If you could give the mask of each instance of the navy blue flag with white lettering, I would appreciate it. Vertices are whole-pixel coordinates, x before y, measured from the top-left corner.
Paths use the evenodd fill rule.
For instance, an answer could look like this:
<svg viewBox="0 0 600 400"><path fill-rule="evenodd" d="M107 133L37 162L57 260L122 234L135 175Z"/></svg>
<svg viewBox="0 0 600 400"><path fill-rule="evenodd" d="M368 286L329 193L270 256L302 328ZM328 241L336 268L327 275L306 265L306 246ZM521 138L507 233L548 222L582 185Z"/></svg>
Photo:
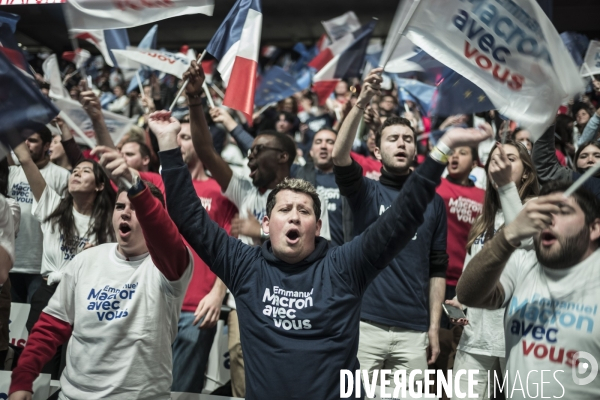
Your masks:
<svg viewBox="0 0 600 400"><path fill-rule="evenodd" d="M294 78L281 68L277 66L273 66L264 74L255 95L255 105L259 107L270 103L277 102L288 97L301 90Z"/></svg>
<svg viewBox="0 0 600 400"><path fill-rule="evenodd" d="M433 102L432 115L448 116L460 114L468 114L482 112L492 110L496 108L482 89L453 70L448 69L444 76L444 78L438 86L435 93Z"/></svg>
<svg viewBox="0 0 600 400"><path fill-rule="evenodd" d="M0 98L0 142L8 146L14 147L23 141L41 127L48 123L58 115L59 111L48 98L43 95L36 85L17 69L1 51L0 54Z"/></svg>

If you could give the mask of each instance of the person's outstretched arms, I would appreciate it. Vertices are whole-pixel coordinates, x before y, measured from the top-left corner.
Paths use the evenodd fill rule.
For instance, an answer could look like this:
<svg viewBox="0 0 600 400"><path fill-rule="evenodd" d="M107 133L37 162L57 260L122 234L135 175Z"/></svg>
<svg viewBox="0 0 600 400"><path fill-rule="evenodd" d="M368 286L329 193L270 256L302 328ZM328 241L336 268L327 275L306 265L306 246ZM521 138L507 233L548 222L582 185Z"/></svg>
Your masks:
<svg viewBox="0 0 600 400"><path fill-rule="evenodd" d="M43 194L47 184L38 167L32 159L27 144L24 142L16 146L13 150L19 161L20 162L29 184L32 194L38 203Z"/></svg>
<svg viewBox="0 0 600 400"><path fill-rule="evenodd" d="M149 124L157 138L160 150L159 155L162 167L162 174L165 185L167 209L171 217L182 235L201 258L235 295L238 271L243 270L240 260L252 248L231 237L215 222L211 220L194 189L189 171L183 160L176 138L178 130L178 123L166 110L153 113L149 117Z"/></svg>
<svg viewBox="0 0 600 400"><path fill-rule="evenodd" d="M544 133L542 136L535 141L532 152L532 157L538 176L540 183L544 183L555 180L571 180L573 171L566 167L561 166L556 156L554 130L555 126L551 125Z"/></svg>
<svg viewBox="0 0 600 400"><path fill-rule="evenodd" d="M203 69L193 60L187 72L183 75L183 79L190 79L186 91L190 113L190 120L192 139L195 151L206 168L210 171L212 176L219 184L223 192L226 191L233 173L230 167L215 150L209 128L202 107L201 96L203 92L202 84L205 78Z"/></svg>
<svg viewBox="0 0 600 400"><path fill-rule="evenodd" d="M473 257L463 272L457 284L457 298L460 303L470 307L493 309L501 308L505 300L506 292L500 281L500 277L508 260L524 239L530 238L552 224L552 215L560 212L559 204L564 201L563 193L557 193L537 198L528 202L515 220L509 224L489 241L478 254Z"/></svg>
<svg viewBox="0 0 600 400"><path fill-rule="evenodd" d="M378 270L385 268L392 260L413 238L418 228L424 222L424 215L429 202L434 198L436 188L439 184L441 175L447 163L447 156L443 154L441 150L435 148L425 162L412 173L399 194L390 207L361 235L357 239L338 248L343 258L346 270L342 265L342 273L346 272L352 275L348 277L351 282L359 285L359 292L362 293L370 280L376 275ZM473 146L489 137L487 133L474 129L466 129L456 128L447 132L440 140L438 146L445 149L448 154L450 149L461 146Z"/></svg>
<svg viewBox="0 0 600 400"><path fill-rule="evenodd" d="M365 109L369 104L373 96L380 94L380 89L382 68L376 68L371 71L365 80L359 97L356 103L352 108L343 122L338 133L336 141L332 152L333 162L335 166L348 166L353 162L350 154L359 125Z"/></svg>

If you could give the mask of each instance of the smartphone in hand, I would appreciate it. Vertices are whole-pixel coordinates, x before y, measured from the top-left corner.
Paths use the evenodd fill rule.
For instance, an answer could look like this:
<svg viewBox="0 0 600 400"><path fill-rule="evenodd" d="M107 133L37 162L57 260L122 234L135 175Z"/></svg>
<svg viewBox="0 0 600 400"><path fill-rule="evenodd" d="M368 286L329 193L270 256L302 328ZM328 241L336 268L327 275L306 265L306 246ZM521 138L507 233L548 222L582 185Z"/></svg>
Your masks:
<svg viewBox="0 0 600 400"><path fill-rule="evenodd" d="M443 306L444 311L449 318L457 320L461 319L465 319L467 318L463 311L460 309L454 306L448 304L442 303L442 308Z"/></svg>

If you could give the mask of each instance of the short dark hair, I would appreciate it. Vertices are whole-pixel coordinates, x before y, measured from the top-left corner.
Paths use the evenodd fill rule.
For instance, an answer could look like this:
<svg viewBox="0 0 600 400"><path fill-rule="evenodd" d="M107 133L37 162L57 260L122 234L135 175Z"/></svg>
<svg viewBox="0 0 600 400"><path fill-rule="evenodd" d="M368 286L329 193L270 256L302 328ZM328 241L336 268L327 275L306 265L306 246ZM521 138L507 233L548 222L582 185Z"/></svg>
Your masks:
<svg viewBox="0 0 600 400"><path fill-rule="evenodd" d="M283 115L286 121L290 123L290 124L294 124L296 122L296 118L293 114L286 111L279 111L278 114L278 120L281 115Z"/></svg>
<svg viewBox="0 0 600 400"><path fill-rule="evenodd" d="M412 130L413 136L415 144L416 144L416 133L409 120L405 118L397 116L392 116L387 118L376 133L375 141L376 147L380 147L381 143L382 133L384 129L390 126L401 125L406 126Z"/></svg>
<svg viewBox="0 0 600 400"><path fill-rule="evenodd" d="M148 188L153 196L159 200L163 207L165 207L165 200L163 195L159 188L149 181L143 180L144 183ZM124 185L120 184L118 190L117 197L117 199L122 192L126 192L129 190Z"/></svg>
<svg viewBox="0 0 600 400"><path fill-rule="evenodd" d="M151 157L151 152L148 146L144 143L138 140L133 139L129 139L122 143L124 145L128 143L135 143L139 145L139 150L142 157L142 158Z"/></svg>
<svg viewBox="0 0 600 400"><path fill-rule="evenodd" d="M321 204L320 199L314 186L309 182L302 179L292 178L286 178L281 182L268 194L267 202L266 215L270 218L273 209L276 203L276 194L284 190L288 190L309 195L313 201L313 208L317 222L320 218L321 212Z"/></svg>
<svg viewBox="0 0 600 400"><path fill-rule="evenodd" d="M52 133L47 126L40 124L39 125L35 130L31 132L31 135L38 133L43 144L50 143L52 142L53 137Z"/></svg>
<svg viewBox="0 0 600 400"><path fill-rule="evenodd" d="M592 193L586 189L580 188L574 192L572 196L577 204L579 205L583 212L585 217L585 223L588 225L592 224L596 219L600 219L600 200ZM551 181L543 186L540 192L540 196L542 196L558 192L564 192L570 187L572 183L568 181L563 180L561 181Z"/></svg>
<svg viewBox="0 0 600 400"><path fill-rule="evenodd" d="M288 168L292 166L296 157L296 147L295 143L291 138L291 137L286 134L281 133L274 131L268 130L270 131L262 131L258 136L268 135L275 138L279 145L285 153L287 153L289 157L288 160Z"/></svg>

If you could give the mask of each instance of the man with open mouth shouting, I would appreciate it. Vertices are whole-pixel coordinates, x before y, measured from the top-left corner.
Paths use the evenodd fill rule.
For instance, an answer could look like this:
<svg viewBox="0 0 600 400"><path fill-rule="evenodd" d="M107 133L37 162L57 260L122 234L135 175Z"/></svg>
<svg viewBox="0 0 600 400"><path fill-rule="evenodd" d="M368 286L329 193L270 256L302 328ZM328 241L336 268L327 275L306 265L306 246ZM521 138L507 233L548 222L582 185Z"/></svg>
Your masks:
<svg viewBox="0 0 600 400"><path fill-rule="evenodd" d="M128 169L123 158L116 152L108 152L100 160L116 182L120 176L135 184L127 191L120 189L111 221L118 242L99 245L79 253L64 270L61 282L31 332L27 344L13 373L10 391L12 399L24 400L31 399L32 384L44 365L54 354L58 346L68 341L67 363L61 378L60 399L170 399L172 361L171 345L177 333L179 315L186 290L192 275L193 259L165 209L162 193L153 185L139 180L134 170Z"/></svg>
<svg viewBox="0 0 600 400"><path fill-rule="evenodd" d="M359 370L357 356L361 298L368 285L378 274L413 237L423 218L427 205L435 195L435 188L446 165L447 157L441 150L436 151L408 179L401 193L386 212L373 224L351 242L331 249L321 236L321 205L315 188L303 180L287 179L276 186L268 196L266 214L262 220L262 229L270 236L261 247L251 247L230 236L211 221L194 191L188 170L182 160L174 132L167 126L175 122L167 113L159 112L151 115L149 119L159 119L166 129L155 131L158 139L169 213L185 238L216 275L220 277L236 298L246 377L246 399L334 399L340 396L339 376L342 369ZM487 134L475 130L453 129L440 139L448 147L474 145L487 138ZM202 88L203 77L193 66L188 76L194 88Z"/></svg>

